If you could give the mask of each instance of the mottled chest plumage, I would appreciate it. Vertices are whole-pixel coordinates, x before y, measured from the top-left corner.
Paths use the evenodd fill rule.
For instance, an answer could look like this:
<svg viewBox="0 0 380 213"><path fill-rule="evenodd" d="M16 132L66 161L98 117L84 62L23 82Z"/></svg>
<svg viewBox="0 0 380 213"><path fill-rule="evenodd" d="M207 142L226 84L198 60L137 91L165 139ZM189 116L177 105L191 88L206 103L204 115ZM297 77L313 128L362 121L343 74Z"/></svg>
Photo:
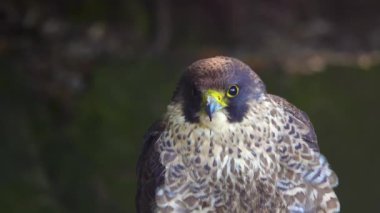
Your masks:
<svg viewBox="0 0 380 213"><path fill-rule="evenodd" d="M203 211L221 209L239 212L252 210L256 208L265 209L281 204L275 192L275 184L279 167L276 163L276 157L275 148L270 140L276 140L275 134L270 131L268 119L257 118L248 120L252 122L235 125L231 124L224 129L214 130L199 124L189 124L173 121L157 142L157 148L160 152L160 159L166 169L164 183L158 190L156 194L157 205L159 210L169 209L177 211L186 210Z"/></svg>

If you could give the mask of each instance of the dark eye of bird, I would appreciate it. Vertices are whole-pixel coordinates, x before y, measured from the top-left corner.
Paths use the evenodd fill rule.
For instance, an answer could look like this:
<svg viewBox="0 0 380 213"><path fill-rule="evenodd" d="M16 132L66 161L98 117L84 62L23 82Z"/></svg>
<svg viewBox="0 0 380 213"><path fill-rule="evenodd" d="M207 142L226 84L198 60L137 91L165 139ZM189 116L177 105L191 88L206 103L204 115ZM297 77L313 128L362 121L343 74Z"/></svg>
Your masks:
<svg viewBox="0 0 380 213"><path fill-rule="evenodd" d="M233 85L231 86L230 86L227 92L227 96L230 98L237 96L239 92L239 87L237 85Z"/></svg>
<svg viewBox="0 0 380 213"><path fill-rule="evenodd" d="M198 96L199 94L198 90L195 88L193 88L192 91L192 95L194 96Z"/></svg>

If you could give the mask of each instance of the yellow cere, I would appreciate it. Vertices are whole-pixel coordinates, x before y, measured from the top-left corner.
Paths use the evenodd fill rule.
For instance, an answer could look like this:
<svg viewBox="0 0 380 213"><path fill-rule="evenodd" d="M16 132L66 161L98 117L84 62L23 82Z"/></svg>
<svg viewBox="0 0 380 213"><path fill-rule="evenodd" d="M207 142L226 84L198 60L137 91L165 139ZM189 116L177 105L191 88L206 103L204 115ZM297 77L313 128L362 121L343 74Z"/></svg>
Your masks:
<svg viewBox="0 0 380 213"><path fill-rule="evenodd" d="M228 100L229 99L225 98L225 93L220 91L209 89L209 91L208 89L204 95L203 100L205 102L207 101L207 97L210 96L216 99L219 104L223 107L229 106L228 105Z"/></svg>

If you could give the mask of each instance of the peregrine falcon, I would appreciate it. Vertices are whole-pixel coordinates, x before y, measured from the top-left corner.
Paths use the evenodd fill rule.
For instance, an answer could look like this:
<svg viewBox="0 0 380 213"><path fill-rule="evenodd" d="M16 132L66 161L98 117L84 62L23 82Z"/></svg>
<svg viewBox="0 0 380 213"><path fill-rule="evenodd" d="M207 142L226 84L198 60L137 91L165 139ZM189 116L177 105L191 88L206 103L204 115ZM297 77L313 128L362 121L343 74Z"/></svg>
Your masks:
<svg viewBox="0 0 380 213"><path fill-rule="evenodd" d="M138 212L339 212L340 205L333 188L338 185L337 176L330 168L326 159L320 152L316 135L307 115L284 99L267 93L264 83L252 69L241 61L228 57L215 57L197 61L188 67L181 77L165 115L150 128L144 139L144 146L137 165L138 181L138 190L136 200Z"/></svg>

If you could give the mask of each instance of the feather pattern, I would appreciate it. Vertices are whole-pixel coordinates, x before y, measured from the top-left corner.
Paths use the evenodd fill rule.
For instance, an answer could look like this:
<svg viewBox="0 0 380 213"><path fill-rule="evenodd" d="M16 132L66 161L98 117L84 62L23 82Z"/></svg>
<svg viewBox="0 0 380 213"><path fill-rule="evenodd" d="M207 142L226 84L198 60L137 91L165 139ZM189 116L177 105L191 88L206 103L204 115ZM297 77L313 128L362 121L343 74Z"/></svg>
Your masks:
<svg viewBox="0 0 380 213"><path fill-rule="evenodd" d="M307 115L284 99L267 93L263 82L248 66L236 59L225 57L217 57L198 61L189 67L181 79L165 115L162 120L152 126L145 137L143 150L138 163L138 177L137 212L293 212L327 212L338 212L341 206L333 189L338 183L338 178L330 168L326 158L320 152L315 131ZM202 109L201 94L207 89L223 90L232 84L240 86L239 96L229 100L228 106L220 109L212 115L212 121Z"/></svg>
<svg viewBox="0 0 380 213"><path fill-rule="evenodd" d="M164 168L159 159L160 155L156 148L156 144L165 126L162 121L157 121L151 126L144 137L144 142L142 152L138 161L137 169L138 181L138 191L136 197L136 205L138 212L151 212L155 207L155 196L156 190L159 186L163 184L164 180Z"/></svg>
<svg viewBox="0 0 380 213"><path fill-rule="evenodd" d="M317 139L313 126L306 114L282 98L268 94L268 98L281 110L285 116L286 124L284 127L284 136L280 136L288 138L284 142L282 148L290 151L287 152L280 152L280 163L282 167L277 185L284 194L285 199L294 203L291 208L295 208L291 211L312 212L322 209L326 212L340 212L340 205L333 188L337 186L338 180L337 176L329 167L326 157L320 154ZM296 193L299 196L294 199Z"/></svg>

